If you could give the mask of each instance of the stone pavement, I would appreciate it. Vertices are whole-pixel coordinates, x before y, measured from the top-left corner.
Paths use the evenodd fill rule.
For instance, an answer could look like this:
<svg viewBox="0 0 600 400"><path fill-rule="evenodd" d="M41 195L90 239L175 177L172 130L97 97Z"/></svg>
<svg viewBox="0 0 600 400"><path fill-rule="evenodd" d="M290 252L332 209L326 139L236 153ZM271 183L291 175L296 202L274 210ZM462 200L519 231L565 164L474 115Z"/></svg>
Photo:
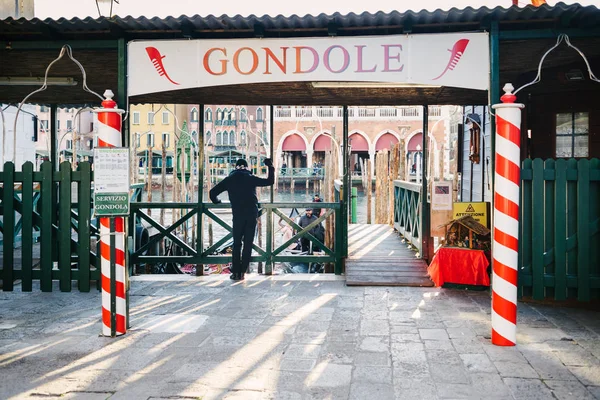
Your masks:
<svg viewBox="0 0 600 400"><path fill-rule="evenodd" d="M346 287L343 281L331 276L324 280L313 277L284 276L271 279L255 276L241 284L222 279L227 277L193 278L188 276L177 279L133 278L131 294L131 328L126 335L115 339L100 337L100 293L40 293L0 292L0 399L42 398L47 399L288 399L600 399L600 312L519 304L519 345L511 348L494 347L490 342L490 300L488 292L423 288L381 287Z"/></svg>

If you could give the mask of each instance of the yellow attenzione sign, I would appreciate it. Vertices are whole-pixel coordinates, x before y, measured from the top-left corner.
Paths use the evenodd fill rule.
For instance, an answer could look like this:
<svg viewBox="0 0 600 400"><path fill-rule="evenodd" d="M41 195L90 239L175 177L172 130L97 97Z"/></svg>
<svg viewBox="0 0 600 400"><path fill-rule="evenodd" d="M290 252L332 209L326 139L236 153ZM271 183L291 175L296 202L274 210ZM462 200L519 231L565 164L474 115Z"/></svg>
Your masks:
<svg viewBox="0 0 600 400"><path fill-rule="evenodd" d="M471 216L480 223L488 228L488 207L486 202L454 202L453 205L453 219L457 219L461 217L467 216Z"/></svg>

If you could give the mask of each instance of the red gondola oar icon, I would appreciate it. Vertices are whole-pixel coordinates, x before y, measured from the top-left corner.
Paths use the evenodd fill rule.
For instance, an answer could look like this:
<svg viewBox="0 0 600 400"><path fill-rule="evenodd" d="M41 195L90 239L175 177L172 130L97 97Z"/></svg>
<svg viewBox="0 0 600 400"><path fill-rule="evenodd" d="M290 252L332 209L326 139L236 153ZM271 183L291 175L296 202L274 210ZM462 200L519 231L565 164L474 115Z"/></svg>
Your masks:
<svg viewBox="0 0 600 400"><path fill-rule="evenodd" d="M146 47L146 51L151 61L158 72L159 76L163 76L167 79L172 83L176 85L180 84L171 79L167 73L165 69L163 64L162 59L166 57L166 56L161 55L160 51L154 47Z"/></svg>
<svg viewBox="0 0 600 400"><path fill-rule="evenodd" d="M446 72L455 68L464 53L469 41L468 39L459 39L454 45L452 49L448 49L451 53L451 57L446 67L442 73L437 77L431 80L436 80L442 77Z"/></svg>

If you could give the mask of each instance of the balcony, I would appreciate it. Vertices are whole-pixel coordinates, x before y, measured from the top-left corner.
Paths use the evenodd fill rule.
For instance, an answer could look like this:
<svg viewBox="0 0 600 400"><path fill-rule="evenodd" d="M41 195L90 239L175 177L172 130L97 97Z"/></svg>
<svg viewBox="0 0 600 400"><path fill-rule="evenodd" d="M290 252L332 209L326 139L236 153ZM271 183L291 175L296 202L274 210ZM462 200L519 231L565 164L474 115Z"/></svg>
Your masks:
<svg viewBox="0 0 600 400"><path fill-rule="evenodd" d="M422 106L402 106L394 107L390 106L386 107L348 107L349 118L355 120L418 120L422 119ZM280 121L289 120L293 121L300 120L340 120L343 116L343 111L342 107L313 107L299 106L297 107L275 108L275 119ZM443 106L429 106L429 118L442 118Z"/></svg>
<svg viewBox="0 0 600 400"><path fill-rule="evenodd" d="M215 120L214 125L217 126L236 126L237 124L237 120Z"/></svg>

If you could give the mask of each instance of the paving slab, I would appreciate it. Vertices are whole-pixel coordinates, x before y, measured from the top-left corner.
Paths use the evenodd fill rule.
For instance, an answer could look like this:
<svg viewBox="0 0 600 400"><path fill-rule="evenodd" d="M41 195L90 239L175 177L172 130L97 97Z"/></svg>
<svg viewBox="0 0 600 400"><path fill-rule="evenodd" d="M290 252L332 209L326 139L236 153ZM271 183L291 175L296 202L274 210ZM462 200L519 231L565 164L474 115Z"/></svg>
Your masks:
<svg viewBox="0 0 600 400"><path fill-rule="evenodd" d="M300 277L270 279L251 274L245 282L233 283L223 277L133 277L131 284L130 328L126 334L115 339L100 336L100 293L61 293L56 283L52 293L41 293L38 286L30 293L21 293L18 284L13 292L0 292L0 368L3 372L0 398L99 399L258 399L262 400L385 399L589 399L600 398L600 313L519 303L518 345L498 348L490 343L490 293L445 289L390 287L346 287L342 279L304 280Z"/></svg>

